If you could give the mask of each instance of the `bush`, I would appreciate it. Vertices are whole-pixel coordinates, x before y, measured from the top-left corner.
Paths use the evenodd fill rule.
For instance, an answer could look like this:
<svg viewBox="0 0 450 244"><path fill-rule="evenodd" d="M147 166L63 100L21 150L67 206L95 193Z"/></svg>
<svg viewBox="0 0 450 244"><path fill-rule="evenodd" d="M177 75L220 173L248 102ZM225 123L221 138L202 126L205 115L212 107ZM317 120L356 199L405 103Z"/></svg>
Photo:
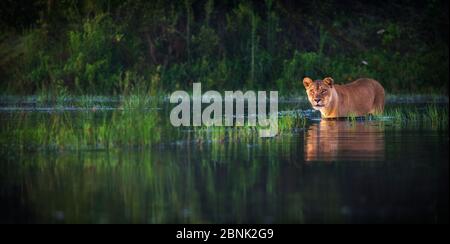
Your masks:
<svg viewBox="0 0 450 244"><path fill-rule="evenodd" d="M107 15L99 15L94 18L86 20L80 30L74 30L69 32L68 43L69 58L63 68L64 72L64 79L73 82L74 86L81 91L89 90L90 91L101 91L112 92L115 87L121 80L121 75L123 71L122 66L118 57L118 49L121 41L124 36L121 31L121 28L113 23L112 19Z"/></svg>
<svg viewBox="0 0 450 244"><path fill-rule="evenodd" d="M389 92L435 92L448 94L448 23L448 10L438 1L427 3L425 7L387 3L380 6L367 3L349 6L332 2L321 4L314 2L299 4L268 0L256 5L254 1L230 1L226 4L219 1L184 1L183 5L175 1L156 0L151 2L143 1L109 1L91 2L87 5L73 1L40 1L39 6L30 7L37 19L24 19L16 26L7 26L15 21L0 22L0 63L1 89L9 88L14 93L26 93L31 94L49 91L55 94L68 92L73 93L107 94L128 93L135 87L149 89L150 94L177 89L188 89L192 82L204 82L207 87L213 89L264 89L279 90L282 95L303 92L301 80L305 75L317 79L332 75L338 83L351 81L360 77L370 77L379 80ZM9 0L13 11L21 11L22 5ZM29 23L28 28L23 28L24 23Z"/></svg>

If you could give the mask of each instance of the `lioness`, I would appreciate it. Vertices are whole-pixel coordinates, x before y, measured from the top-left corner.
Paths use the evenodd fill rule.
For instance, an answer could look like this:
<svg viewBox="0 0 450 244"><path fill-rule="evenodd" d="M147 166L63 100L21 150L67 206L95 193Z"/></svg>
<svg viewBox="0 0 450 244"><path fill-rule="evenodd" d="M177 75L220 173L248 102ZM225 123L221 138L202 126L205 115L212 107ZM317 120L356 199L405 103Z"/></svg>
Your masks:
<svg viewBox="0 0 450 244"><path fill-rule="evenodd" d="M336 85L331 77L324 78L323 80L317 80L313 81L310 77L304 77L303 82L306 89L309 100L315 110L319 110L321 113L323 118L335 118L353 116L364 116L368 114L378 114L383 112L385 96L384 89L378 81L366 78L362 78L345 85Z"/></svg>

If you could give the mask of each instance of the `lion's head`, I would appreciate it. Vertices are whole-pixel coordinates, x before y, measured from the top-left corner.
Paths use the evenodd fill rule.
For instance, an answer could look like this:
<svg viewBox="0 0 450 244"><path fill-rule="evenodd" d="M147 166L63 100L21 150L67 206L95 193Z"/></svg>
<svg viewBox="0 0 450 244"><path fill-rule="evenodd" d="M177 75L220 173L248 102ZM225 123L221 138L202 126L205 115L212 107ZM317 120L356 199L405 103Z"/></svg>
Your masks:
<svg viewBox="0 0 450 244"><path fill-rule="evenodd" d="M334 81L331 77L327 77L322 80L317 80L313 81L310 77L304 77L303 81L309 100L313 108L317 110L328 107L329 104L332 98L332 96Z"/></svg>

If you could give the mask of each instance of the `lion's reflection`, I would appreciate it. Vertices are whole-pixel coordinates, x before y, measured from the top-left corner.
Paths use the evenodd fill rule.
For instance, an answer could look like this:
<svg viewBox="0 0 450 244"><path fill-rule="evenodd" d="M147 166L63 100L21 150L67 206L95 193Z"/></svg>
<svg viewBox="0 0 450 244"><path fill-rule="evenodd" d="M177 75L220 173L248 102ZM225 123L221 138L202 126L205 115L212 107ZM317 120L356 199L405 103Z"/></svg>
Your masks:
<svg viewBox="0 0 450 244"><path fill-rule="evenodd" d="M371 160L384 160L385 151L384 132L383 126L374 122L366 121L361 122L335 121L323 120L319 123L312 124L307 131L305 141L305 161L352 161L359 160L364 161Z"/></svg>

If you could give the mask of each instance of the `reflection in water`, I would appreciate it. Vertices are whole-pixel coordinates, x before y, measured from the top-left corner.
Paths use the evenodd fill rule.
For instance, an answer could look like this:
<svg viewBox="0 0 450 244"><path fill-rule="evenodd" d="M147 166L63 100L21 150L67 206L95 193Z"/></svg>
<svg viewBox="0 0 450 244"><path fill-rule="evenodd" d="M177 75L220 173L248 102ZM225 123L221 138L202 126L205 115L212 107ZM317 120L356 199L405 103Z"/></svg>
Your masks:
<svg viewBox="0 0 450 244"><path fill-rule="evenodd" d="M448 222L448 129L437 131L428 128L393 126L390 122L376 121L351 122L347 121L323 121L319 123L307 124L305 133L282 133L274 138L259 138L257 133L244 136L232 130L204 131L173 130L164 119L169 112L161 109L158 123L159 135L169 142L144 148L124 147L101 150L30 151L0 147L0 223L383 223L390 222L425 223ZM74 113L72 118L80 121L87 116ZM315 163L318 161L337 162L332 164ZM5 129L4 124L0 122L0 129Z"/></svg>
<svg viewBox="0 0 450 244"><path fill-rule="evenodd" d="M308 130L305 139L305 161L326 161L347 160L351 161L358 160L384 160L385 152L384 129L380 122L374 123L363 121L354 122L334 120L323 120L319 123L311 124Z"/></svg>
<svg viewBox="0 0 450 244"><path fill-rule="evenodd" d="M193 145L162 150L120 150L112 152L102 152L68 153L64 155L35 155L31 157L24 157L21 161L12 160L10 166L1 165L0 177L10 183L0 186L0 198L11 212L28 212L23 216L10 216L0 208L0 222L91 223L240 223L303 222L300 209L302 206L300 198L284 205L286 213L279 206L280 165L273 160L237 160L247 155L253 158L259 147L249 148L229 144L200 147ZM2 174L4 167L10 168L8 174ZM11 182L16 182L20 187L19 192ZM19 199L25 206L16 203L13 199ZM11 170L15 165L20 167Z"/></svg>

